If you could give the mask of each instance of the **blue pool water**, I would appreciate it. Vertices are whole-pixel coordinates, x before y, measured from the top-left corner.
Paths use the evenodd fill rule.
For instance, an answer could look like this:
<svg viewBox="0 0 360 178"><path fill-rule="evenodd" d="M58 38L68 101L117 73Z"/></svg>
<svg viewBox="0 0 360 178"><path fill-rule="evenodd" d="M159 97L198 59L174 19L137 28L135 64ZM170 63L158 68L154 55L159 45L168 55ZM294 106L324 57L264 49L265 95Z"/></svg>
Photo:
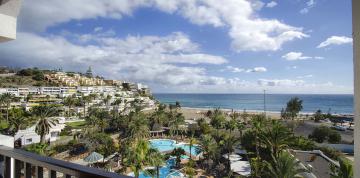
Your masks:
<svg viewBox="0 0 360 178"><path fill-rule="evenodd" d="M159 177L162 178L181 177L182 175L182 174L176 170L171 169L175 164L175 159L173 158L166 161L166 165L160 168L159 171ZM144 172L140 172L139 178L151 178L151 176L145 174ZM130 174L130 176L135 176L132 174Z"/></svg>
<svg viewBox="0 0 360 178"><path fill-rule="evenodd" d="M171 151L176 148L183 148L186 152L190 153L190 149L189 145L183 144L176 144L176 140L164 139L152 139L154 140L149 140L151 147L158 149L160 152ZM175 158L171 158L166 161L166 165L160 168L159 171L159 177L162 178L182 177L183 175L179 172L171 168L175 165ZM197 155L201 152L198 146L194 145L192 148L191 153L193 155ZM145 175L147 174L143 171L141 172L140 173L139 178L151 178L151 176ZM189 159L188 155L184 155L183 154L182 159ZM134 174L132 173L128 175L130 176L134 176Z"/></svg>
<svg viewBox="0 0 360 178"><path fill-rule="evenodd" d="M160 152L171 151L176 148L180 148L179 147L185 150L187 153L191 153L193 155L197 155L201 152L198 150L200 150L198 146L194 145L193 146L190 152L190 146L186 144L175 144L177 143L173 140L167 139L154 139L149 141L152 147L158 149Z"/></svg>

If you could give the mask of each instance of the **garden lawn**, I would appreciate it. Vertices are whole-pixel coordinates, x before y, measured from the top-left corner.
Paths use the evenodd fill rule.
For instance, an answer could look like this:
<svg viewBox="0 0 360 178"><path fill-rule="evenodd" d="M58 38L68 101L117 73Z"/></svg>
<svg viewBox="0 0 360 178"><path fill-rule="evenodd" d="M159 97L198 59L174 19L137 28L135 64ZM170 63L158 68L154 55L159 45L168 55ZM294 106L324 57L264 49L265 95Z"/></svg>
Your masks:
<svg viewBox="0 0 360 178"><path fill-rule="evenodd" d="M76 122L69 122L65 124L68 126L69 126L74 129L80 129L86 126L86 122L84 121L80 121Z"/></svg>

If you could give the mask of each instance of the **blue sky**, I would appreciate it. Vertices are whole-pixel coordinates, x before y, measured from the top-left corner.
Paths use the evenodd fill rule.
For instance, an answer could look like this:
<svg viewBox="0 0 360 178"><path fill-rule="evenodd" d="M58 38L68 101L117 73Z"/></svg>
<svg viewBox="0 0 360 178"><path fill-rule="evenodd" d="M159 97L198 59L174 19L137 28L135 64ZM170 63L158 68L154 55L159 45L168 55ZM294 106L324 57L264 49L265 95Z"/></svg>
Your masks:
<svg viewBox="0 0 360 178"><path fill-rule="evenodd" d="M266 89L270 93L353 93L351 21L351 0L315 0L225 0L221 1L213 0L105 0L101 1L91 0L66 1L62 0L33 0L24 2L19 18L17 40L0 45L0 64L16 67L64 68L64 70L84 72L91 65L96 74L115 79L145 83L151 87L154 92L199 93L259 93Z"/></svg>

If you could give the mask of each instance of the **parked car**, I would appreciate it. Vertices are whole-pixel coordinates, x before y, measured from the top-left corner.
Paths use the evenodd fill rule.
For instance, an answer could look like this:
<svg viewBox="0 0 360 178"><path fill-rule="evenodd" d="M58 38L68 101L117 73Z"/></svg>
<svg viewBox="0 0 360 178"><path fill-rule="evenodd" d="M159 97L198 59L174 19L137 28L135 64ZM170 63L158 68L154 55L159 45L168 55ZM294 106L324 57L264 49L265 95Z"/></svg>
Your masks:
<svg viewBox="0 0 360 178"><path fill-rule="evenodd" d="M330 128L340 131L346 131L346 127L342 126L333 126Z"/></svg>

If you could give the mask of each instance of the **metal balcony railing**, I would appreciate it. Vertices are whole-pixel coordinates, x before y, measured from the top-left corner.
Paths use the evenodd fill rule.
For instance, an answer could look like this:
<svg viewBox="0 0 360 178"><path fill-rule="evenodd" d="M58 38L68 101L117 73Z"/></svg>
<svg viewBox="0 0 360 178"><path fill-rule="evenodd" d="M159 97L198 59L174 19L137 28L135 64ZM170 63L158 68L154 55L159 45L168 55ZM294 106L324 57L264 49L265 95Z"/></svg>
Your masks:
<svg viewBox="0 0 360 178"><path fill-rule="evenodd" d="M18 149L14 149L9 147L4 146L0 146L0 166L3 170L3 172L0 172L0 178L11 178L11 173L14 178L33 178L31 177L40 178L55 178L59 177L68 178L125 178L129 178L129 177L106 171L94 168L84 166L77 164L72 163L43 156L38 155L33 153ZM14 160L12 165L11 157Z"/></svg>

